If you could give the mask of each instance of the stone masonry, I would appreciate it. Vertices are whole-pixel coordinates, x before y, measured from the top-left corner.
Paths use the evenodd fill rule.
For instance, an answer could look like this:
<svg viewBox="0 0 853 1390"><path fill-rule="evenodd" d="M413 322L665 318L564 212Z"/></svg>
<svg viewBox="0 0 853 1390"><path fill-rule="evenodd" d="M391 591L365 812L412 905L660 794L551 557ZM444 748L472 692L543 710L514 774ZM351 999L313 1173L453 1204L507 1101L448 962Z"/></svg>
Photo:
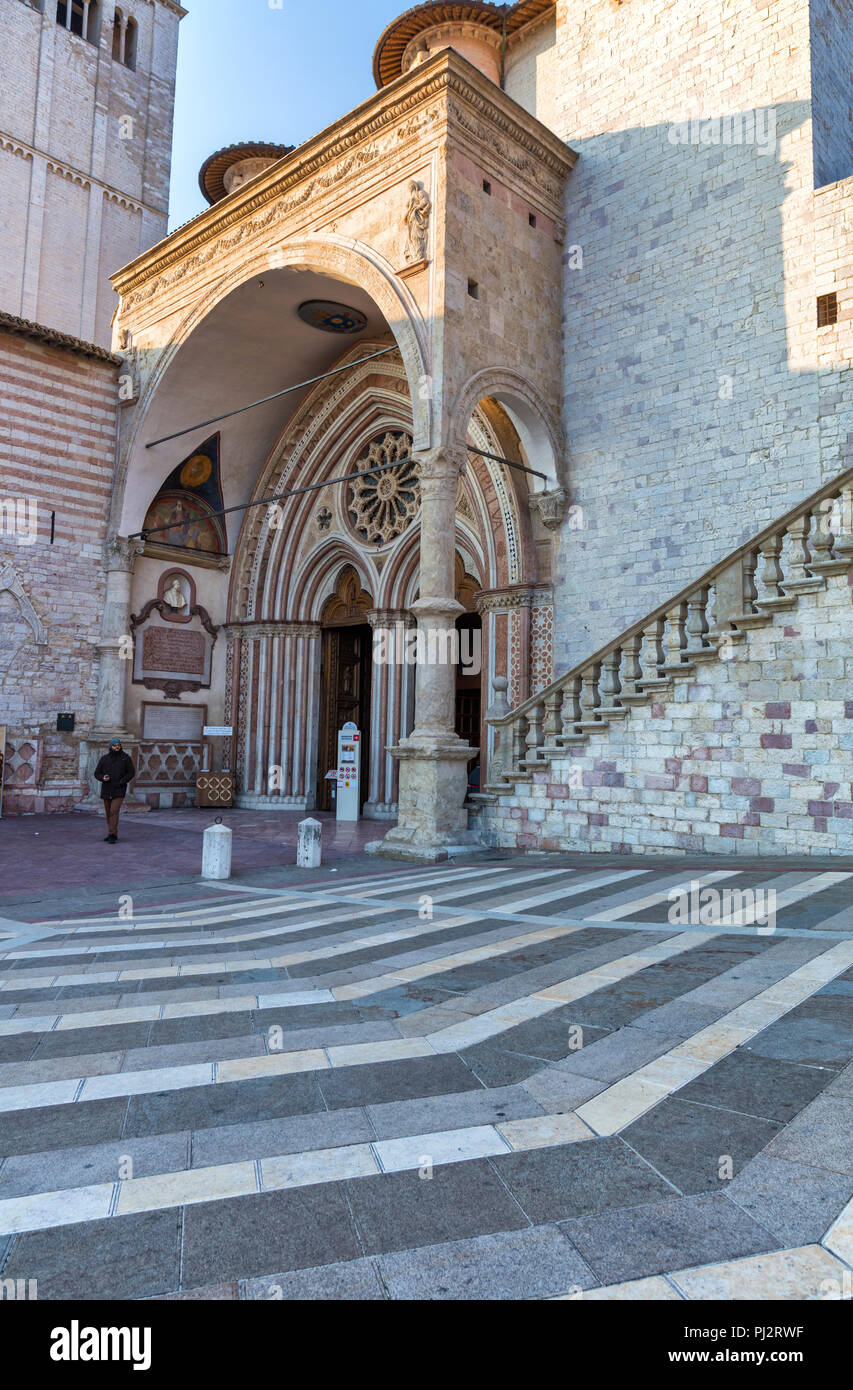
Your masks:
<svg viewBox="0 0 853 1390"><path fill-rule="evenodd" d="M113 57L113 7L101 3L99 24L88 39L58 25L53 1L0 0L0 20L4 30L0 59L0 179L4 192L0 236L0 309L107 347L116 300L107 276L166 234L167 223L178 26L184 11L174 0L131 0L120 12L138 26L134 69Z"/></svg>

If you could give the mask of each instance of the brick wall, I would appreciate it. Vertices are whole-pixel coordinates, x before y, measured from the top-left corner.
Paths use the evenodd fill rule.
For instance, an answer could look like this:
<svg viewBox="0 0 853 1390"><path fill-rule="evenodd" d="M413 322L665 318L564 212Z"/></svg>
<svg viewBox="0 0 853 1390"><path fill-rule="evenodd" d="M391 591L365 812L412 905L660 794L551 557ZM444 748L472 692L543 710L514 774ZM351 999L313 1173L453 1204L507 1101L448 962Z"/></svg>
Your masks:
<svg viewBox="0 0 853 1390"><path fill-rule="evenodd" d="M12 572L45 630L47 643L38 644L23 601L0 580L0 725L7 724L9 760L32 766L25 748L39 750L39 778L20 774L21 789L8 787L3 810L67 809L79 797L78 744L92 720L97 683L95 642L99 639L104 593L102 550L113 477L118 368L112 361L96 359L0 328L0 503L5 503L0 531L0 576ZM56 714L69 711L78 717L74 736L56 733ZM17 534L12 531L9 503L26 504ZM51 511L56 511L55 542L50 544ZM28 543L33 519L35 541Z"/></svg>

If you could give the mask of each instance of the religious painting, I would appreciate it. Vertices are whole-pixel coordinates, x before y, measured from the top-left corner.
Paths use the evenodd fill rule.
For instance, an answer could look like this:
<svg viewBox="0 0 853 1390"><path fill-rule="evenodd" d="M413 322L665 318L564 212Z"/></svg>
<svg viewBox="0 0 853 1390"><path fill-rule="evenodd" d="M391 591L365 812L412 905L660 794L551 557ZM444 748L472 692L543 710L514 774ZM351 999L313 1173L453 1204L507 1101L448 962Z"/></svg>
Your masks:
<svg viewBox="0 0 853 1390"><path fill-rule="evenodd" d="M183 460L165 480L149 508L142 528L147 540L159 547L165 546L210 556L227 555L227 537L222 517L216 514L223 510L219 457L220 436L218 432Z"/></svg>

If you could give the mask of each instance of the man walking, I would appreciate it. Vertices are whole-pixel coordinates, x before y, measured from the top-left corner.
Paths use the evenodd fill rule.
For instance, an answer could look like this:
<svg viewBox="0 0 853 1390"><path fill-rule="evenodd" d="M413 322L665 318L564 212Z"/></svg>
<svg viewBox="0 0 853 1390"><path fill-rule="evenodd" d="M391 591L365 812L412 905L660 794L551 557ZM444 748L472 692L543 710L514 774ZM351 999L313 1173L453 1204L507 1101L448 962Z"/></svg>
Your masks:
<svg viewBox="0 0 853 1390"><path fill-rule="evenodd" d="M123 751L121 741L115 738L110 744L108 753L100 760L95 770L95 779L101 783L101 795L104 805L108 829L108 836L104 838L106 843L115 844L118 838L117 833L119 817L123 801L130 783L136 775L135 766L128 754Z"/></svg>

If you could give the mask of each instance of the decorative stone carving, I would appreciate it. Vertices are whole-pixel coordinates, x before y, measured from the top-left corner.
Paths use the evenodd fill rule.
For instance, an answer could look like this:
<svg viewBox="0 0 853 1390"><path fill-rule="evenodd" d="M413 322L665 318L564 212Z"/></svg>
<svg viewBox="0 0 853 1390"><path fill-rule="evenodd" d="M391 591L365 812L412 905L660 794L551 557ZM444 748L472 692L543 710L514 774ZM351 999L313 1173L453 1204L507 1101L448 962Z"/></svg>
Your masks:
<svg viewBox="0 0 853 1390"><path fill-rule="evenodd" d="M531 495L530 500L531 510L537 513L543 525L550 530L558 530L564 519L568 505L568 498L564 489L558 486L554 489Z"/></svg>
<svg viewBox="0 0 853 1390"><path fill-rule="evenodd" d="M428 259L429 228L432 204L429 195L415 180L410 185L410 197L405 219L408 231L405 259L408 265Z"/></svg>
<svg viewBox="0 0 853 1390"><path fill-rule="evenodd" d="M32 630L37 645L46 645L48 640L46 631L43 624L25 591L22 581L10 565L5 565L0 571L0 593L7 591L12 593L18 603L22 617Z"/></svg>
<svg viewBox="0 0 853 1390"><path fill-rule="evenodd" d="M132 616L130 622L134 640L133 682L146 688L162 690L168 699L179 699L185 691L196 692L210 687L212 655L218 632L205 609L195 605L187 616L186 625L174 626L174 613L162 598L148 602L140 614Z"/></svg>
<svg viewBox="0 0 853 1390"><path fill-rule="evenodd" d="M367 455L355 465L360 475L350 486L348 509L353 518L353 525L361 540L383 546L408 528L420 509L420 465L411 458L412 440L407 434L388 434L370 445ZM365 473L368 469L393 463L397 459L401 460L399 467L380 473Z"/></svg>

